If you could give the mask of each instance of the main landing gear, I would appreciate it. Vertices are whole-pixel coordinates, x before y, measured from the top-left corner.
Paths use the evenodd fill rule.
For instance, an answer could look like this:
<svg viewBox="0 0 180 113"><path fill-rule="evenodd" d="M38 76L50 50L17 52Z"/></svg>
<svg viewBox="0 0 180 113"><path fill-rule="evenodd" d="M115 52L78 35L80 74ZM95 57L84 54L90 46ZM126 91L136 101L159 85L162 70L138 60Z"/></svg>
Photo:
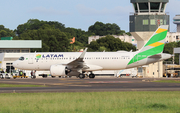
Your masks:
<svg viewBox="0 0 180 113"><path fill-rule="evenodd" d="M79 78L82 79L86 78L85 77L85 74L81 73L80 75L79 73Z"/></svg>
<svg viewBox="0 0 180 113"><path fill-rule="evenodd" d="M91 73L90 75L89 73L89 78L93 79L94 77L95 79L95 74Z"/></svg>
<svg viewBox="0 0 180 113"><path fill-rule="evenodd" d="M79 76L80 79L84 79L85 78L85 74L84 73L80 73ZM90 80L91 79L95 78L95 74L91 73L89 75Z"/></svg>

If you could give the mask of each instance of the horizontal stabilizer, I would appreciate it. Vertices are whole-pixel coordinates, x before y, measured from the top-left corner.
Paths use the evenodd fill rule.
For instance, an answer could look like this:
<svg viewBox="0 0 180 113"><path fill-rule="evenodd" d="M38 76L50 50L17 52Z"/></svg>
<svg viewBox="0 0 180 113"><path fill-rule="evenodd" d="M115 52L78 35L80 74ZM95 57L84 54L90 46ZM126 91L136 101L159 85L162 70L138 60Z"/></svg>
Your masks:
<svg viewBox="0 0 180 113"><path fill-rule="evenodd" d="M162 58L162 55L161 54L157 54L149 57L147 58Z"/></svg>

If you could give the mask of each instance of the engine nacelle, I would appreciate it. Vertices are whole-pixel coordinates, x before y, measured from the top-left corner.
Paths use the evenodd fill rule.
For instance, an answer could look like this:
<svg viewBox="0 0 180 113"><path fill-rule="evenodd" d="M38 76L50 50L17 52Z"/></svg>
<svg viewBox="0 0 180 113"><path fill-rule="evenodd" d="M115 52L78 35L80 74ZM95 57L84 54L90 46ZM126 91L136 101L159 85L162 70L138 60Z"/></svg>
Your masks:
<svg viewBox="0 0 180 113"><path fill-rule="evenodd" d="M50 68L50 72L52 76L66 76L67 75L67 71L65 70L67 70L66 66L60 65L52 65Z"/></svg>

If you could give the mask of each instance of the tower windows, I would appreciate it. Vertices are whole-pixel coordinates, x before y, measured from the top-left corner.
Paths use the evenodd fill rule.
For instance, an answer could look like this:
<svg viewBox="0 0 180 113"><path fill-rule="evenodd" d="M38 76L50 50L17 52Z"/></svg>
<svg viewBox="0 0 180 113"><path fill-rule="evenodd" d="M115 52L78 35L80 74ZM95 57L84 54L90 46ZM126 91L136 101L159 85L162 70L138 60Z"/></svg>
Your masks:
<svg viewBox="0 0 180 113"><path fill-rule="evenodd" d="M136 14L138 12L138 8L137 3L133 3Z"/></svg>
<svg viewBox="0 0 180 113"><path fill-rule="evenodd" d="M148 19L144 19L143 21L143 25L148 25L149 24Z"/></svg>
<svg viewBox="0 0 180 113"><path fill-rule="evenodd" d="M155 3L151 2L150 4L151 12L159 12L160 3Z"/></svg>
<svg viewBox="0 0 180 113"><path fill-rule="evenodd" d="M139 3L139 6L140 12L149 12L148 3Z"/></svg>
<svg viewBox="0 0 180 113"><path fill-rule="evenodd" d="M161 10L161 12L164 12L165 7L166 3L162 3Z"/></svg>
<svg viewBox="0 0 180 113"><path fill-rule="evenodd" d="M165 11L165 7L167 3L163 2L148 2L140 3L142 2L138 3L133 3L134 9L136 13L140 13L138 12L143 13L156 12L163 13Z"/></svg>
<svg viewBox="0 0 180 113"><path fill-rule="evenodd" d="M156 25L156 20L155 19L151 19L150 21L150 25Z"/></svg>

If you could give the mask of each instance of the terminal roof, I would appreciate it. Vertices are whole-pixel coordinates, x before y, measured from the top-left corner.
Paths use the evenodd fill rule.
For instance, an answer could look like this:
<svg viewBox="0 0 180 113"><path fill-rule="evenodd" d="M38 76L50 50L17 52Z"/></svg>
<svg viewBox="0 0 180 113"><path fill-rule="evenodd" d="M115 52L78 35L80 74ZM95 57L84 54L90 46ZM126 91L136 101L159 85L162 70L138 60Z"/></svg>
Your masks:
<svg viewBox="0 0 180 113"><path fill-rule="evenodd" d="M42 48L42 41L40 40L0 40L0 48Z"/></svg>

